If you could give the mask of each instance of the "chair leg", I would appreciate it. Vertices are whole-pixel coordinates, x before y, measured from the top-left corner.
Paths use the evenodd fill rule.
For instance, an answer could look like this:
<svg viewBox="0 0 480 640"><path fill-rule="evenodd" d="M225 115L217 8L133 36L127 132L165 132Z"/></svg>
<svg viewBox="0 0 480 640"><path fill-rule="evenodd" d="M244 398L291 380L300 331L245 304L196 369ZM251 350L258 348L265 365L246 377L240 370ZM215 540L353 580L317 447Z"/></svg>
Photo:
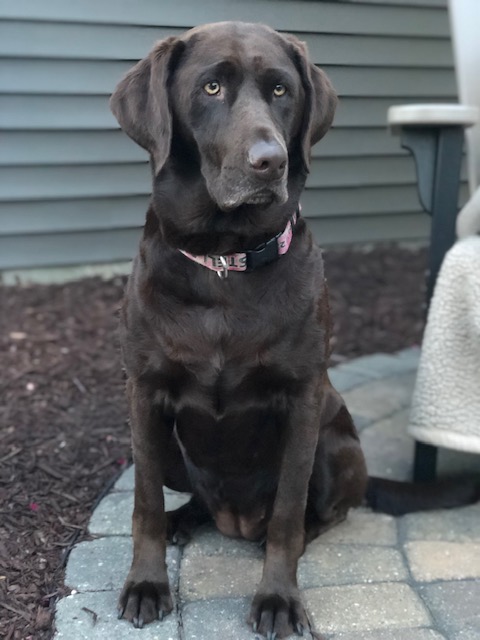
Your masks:
<svg viewBox="0 0 480 640"><path fill-rule="evenodd" d="M431 482L435 480L436 474L437 453L438 451L437 447L435 446L418 441L415 441L415 448L414 463L413 478L414 482Z"/></svg>
<svg viewBox="0 0 480 640"><path fill-rule="evenodd" d="M459 126L437 127L405 127L402 132L402 147L410 150L415 158L419 196L422 206L432 217L430 251L426 301L429 306L434 289L436 279L445 254L455 242L455 227L458 203L463 142L463 128ZM431 482L436 478L437 447L416 441L413 474L414 482Z"/></svg>

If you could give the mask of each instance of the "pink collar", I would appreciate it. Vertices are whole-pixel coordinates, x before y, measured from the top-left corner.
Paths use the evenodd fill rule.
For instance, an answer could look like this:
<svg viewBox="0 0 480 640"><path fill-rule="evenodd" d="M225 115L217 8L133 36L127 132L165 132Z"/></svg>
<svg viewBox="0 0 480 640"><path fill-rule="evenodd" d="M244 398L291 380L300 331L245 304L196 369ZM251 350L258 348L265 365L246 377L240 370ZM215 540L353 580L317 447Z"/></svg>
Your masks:
<svg viewBox="0 0 480 640"><path fill-rule="evenodd" d="M247 272L272 262L288 252L293 236L293 227L297 222L300 212L300 205L297 213L296 211L288 221L285 230L258 247L254 250L225 255L194 255L180 249L179 250L183 255L197 263L202 265L211 270L216 271L218 276L223 279L228 277L228 271L240 271Z"/></svg>

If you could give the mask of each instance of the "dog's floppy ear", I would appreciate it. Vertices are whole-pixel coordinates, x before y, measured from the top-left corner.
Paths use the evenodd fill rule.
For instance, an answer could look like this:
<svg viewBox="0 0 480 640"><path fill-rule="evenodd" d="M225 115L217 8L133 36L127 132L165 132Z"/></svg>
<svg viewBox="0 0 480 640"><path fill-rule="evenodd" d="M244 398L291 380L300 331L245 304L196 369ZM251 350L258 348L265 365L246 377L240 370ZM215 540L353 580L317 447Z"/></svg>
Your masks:
<svg viewBox="0 0 480 640"><path fill-rule="evenodd" d="M337 103L337 94L325 73L310 61L306 45L293 35L285 34L289 43L292 48L294 61L300 74L305 94L305 101L303 118L301 130L301 143L304 167L308 173L310 163L311 147L323 137L331 126L334 116Z"/></svg>
<svg viewBox="0 0 480 640"><path fill-rule="evenodd" d="M172 133L172 118L169 105L168 90L168 78L173 66L174 51L177 55L184 48L183 42L172 36L158 43L153 49L148 56L139 61L118 84L110 99L110 107L121 127L134 141L149 152L153 160L155 174L159 171L169 156Z"/></svg>

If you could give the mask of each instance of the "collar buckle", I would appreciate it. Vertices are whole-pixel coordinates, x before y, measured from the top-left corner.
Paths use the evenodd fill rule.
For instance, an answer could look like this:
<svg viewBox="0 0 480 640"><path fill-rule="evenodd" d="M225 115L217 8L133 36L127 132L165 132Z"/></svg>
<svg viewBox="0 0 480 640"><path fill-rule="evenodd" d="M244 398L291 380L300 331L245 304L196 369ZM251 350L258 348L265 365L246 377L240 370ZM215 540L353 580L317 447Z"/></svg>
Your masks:
<svg viewBox="0 0 480 640"><path fill-rule="evenodd" d="M227 278L229 273L228 264L227 258L224 256L218 256L219 259L221 263L221 270L217 271L217 274L222 280Z"/></svg>

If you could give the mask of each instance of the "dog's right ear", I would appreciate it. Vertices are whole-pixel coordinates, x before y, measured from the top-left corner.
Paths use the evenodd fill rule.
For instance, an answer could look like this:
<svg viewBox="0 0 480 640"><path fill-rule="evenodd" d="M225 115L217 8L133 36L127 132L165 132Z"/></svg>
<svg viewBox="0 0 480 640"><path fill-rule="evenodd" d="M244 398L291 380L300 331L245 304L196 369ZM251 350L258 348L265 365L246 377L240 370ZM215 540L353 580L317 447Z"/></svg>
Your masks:
<svg viewBox="0 0 480 640"><path fill-rule="evenodd" d="M306 44L291 34L283 34L284 39L289 43L294 61L300 74L305 94L305 102L301 136L302 140L302 149L303 163L308 174L311 156L311 147L324 136L332 124L337 103L337 95L325 73L310 61Z"/></svg>
<svg viewBox="0 0 480 640"><path fill-rule="evenodd" d="M158 43L148 56L139 61L126 75L117 86L110 99L110 107L124 132L138 144L149 152L153 160L155 175L159 172L169 155L172 133L172 118L169 104L168 89L168 79L173 67L173 61L177 59L184 47L184 43L176 37L172 36Z"/></svg>

